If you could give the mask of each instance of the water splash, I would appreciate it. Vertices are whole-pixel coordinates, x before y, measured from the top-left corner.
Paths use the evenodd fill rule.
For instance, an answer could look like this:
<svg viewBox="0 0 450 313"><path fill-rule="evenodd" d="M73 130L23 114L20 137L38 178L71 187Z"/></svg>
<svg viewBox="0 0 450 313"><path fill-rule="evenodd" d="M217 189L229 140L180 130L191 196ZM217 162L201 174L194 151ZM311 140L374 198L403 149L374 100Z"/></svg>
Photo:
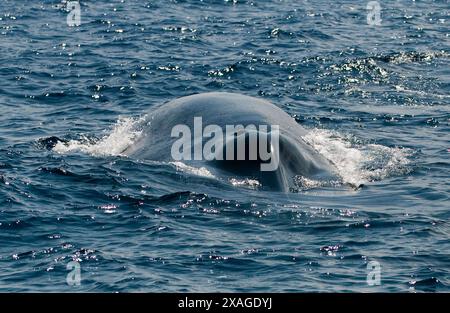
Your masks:
<svg viewBox="0 0 450 313"><path fill-rule="evenodd" d="M345 136L335 131L319 129L314 129L302 138L335 165L344 183L359 186L372 181L381 180L393 176L401 175L409 173L411 168L409 156L413 155L411 149L394 147L394 148L376 144L362 144L356 143L351 137Z"/></svg>
<svg viewBox="0 0 450 313"><path fill-rule="evenodd" d="M114 126L111 132L99 139L93 140L85 136L78 140L70 140L66 142L59 141L52 150L57 153L64 154L75 152L81 152L96 156L110 156L121 155L123 151L135 141L142 133L142 125L145 120L145 116L140 118L136 118L124 117L120 118Z"/></svg>
<svg viewBox="0 0 450 313"><path fill-rule="evenodd" d="M175 165L177 170L185 172L191 174L204 177L215 178L215 177L209 170L204 167L200 167L200 168L189 166L182 162L171 162L171 164Z"/></svg>
<svg viewBox="0 0 450 313"><path fill-rule="evenodd" d="M230 178L229 181L233 186L243 187L247 187L252 189L256 189L262 186L262 184L258 181L259 180L246 178L244 179Z"/></svg>

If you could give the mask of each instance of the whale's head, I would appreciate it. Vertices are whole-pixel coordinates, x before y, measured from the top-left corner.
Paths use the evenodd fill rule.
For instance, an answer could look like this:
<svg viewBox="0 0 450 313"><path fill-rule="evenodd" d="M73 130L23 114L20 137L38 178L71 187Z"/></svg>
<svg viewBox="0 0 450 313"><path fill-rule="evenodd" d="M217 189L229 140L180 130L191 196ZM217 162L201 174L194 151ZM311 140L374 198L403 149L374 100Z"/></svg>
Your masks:
<svg viewBox="0 0 450 313"><path fill-rule="evenodd" d="M143 159L173 162L183 162L192 166L206 167L218 177L227 180L231 178L256 179L260 184L262 189L286 191L295 186L295 176L313 179L327 179L335 176L333 165L305 142L302 138L307 132L292 117L270 102L252 97L228 93L208 93L180 98L165 104L149 112L148 122L142 138L124 151L124 154Z"/></svg>

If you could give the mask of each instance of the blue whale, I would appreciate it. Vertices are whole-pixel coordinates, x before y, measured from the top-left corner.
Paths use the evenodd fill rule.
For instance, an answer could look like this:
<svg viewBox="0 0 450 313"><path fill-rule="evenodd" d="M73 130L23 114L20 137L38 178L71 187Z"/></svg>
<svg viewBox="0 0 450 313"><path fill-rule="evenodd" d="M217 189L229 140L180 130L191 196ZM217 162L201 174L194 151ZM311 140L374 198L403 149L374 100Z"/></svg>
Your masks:
<svg viewBox="0 0 450 313"><path fill-rule="evenodd" d="M336 180L337 174L334 165L305 142L302 138L308 132L290 116L282 110L268 101L235 93L214 92L194 95L180 98L151 109L148 113L142 135L122 153L132 158L167 162L180 161L189 166L207 168L214 176L227 179L250 179L258 181L261 189L279 191L288 191L296 187L299 177L322 181ZM231 125L239 125L234 132L224 132L224 136L213 136L207 129L226 129ZM205 153L205 141L209 141L210 154ZM183 130L187 131L183 145L180 138ZM260 155L261 149L266 153L265 158ZM256 148L256 153L250 152ZM186 157L180 160L180 155Z"/></svg>

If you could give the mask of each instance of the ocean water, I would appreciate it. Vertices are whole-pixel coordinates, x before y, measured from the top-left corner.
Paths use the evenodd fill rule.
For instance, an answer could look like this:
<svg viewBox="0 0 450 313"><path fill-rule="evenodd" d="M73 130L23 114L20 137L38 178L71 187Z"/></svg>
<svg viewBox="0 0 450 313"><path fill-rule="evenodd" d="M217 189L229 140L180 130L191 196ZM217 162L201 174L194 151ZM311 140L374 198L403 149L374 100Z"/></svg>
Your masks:
<svg viewBox="0 0 450 313"><path fill-rule="evenodd" d="M450 291L450 125L450 4L447 0L411 1L381 1L381 25L368 25L366 1L223 0L81 1L81 26L68 27L65 2L0 0L0 291L197 292L435 292ZM155 106L182 96L211 91L236 92L269 100L295 118L310 133L303 139L336 165L344 183L331 187L309 182L288 193L262 191L247 181L220 181L201 168L192 168L183 163L154 162L122 156L121 152L141 135L143 116ZM80 265L80 285L75 284L71 260Z"/></svg>

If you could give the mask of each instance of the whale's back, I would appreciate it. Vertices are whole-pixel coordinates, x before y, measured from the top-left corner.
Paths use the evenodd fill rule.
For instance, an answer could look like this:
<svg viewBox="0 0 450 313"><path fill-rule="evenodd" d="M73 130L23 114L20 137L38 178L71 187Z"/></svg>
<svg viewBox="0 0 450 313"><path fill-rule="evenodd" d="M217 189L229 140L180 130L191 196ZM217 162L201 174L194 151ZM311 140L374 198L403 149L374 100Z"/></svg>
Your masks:
<svg viewBox="0 0 450 313"><path fill-rule="evenodd" d="M260 124L271 125L279 124L283 121L282 127L286 131L292 129L303 134L307 132L299 125L285 112L273 104L265 100L239 94L220 92L212 92L183 97L167 103L156 109L148 113L152 116L158 115L162 117L157 120L155 125L161 129L178 124L183 124L191 126L193 122L193 117L202 117L204 125L216 125L223 127L230 124L235 125L239 124L246 125L252 124L256 125Z"/></svg>
<svg viewBox="0 0 450 313"><path fill-rule="evenodd" d="M177 125L187 125L190 129L194 128L194 117L201 117L203 126L210 125L217 125L224 129L228 125L279 125L281 133L296 136L304 136L307 132L299 125L285 112L268 101L248 96L238 94L221 92L213 92L194 95L179 98L152 109L147 114L147 125L142 137L133 145L123 152L127 155L132 155L148 159L165 159L169 157L166 147L177 139L171 137L172 128Z"/></svg>

